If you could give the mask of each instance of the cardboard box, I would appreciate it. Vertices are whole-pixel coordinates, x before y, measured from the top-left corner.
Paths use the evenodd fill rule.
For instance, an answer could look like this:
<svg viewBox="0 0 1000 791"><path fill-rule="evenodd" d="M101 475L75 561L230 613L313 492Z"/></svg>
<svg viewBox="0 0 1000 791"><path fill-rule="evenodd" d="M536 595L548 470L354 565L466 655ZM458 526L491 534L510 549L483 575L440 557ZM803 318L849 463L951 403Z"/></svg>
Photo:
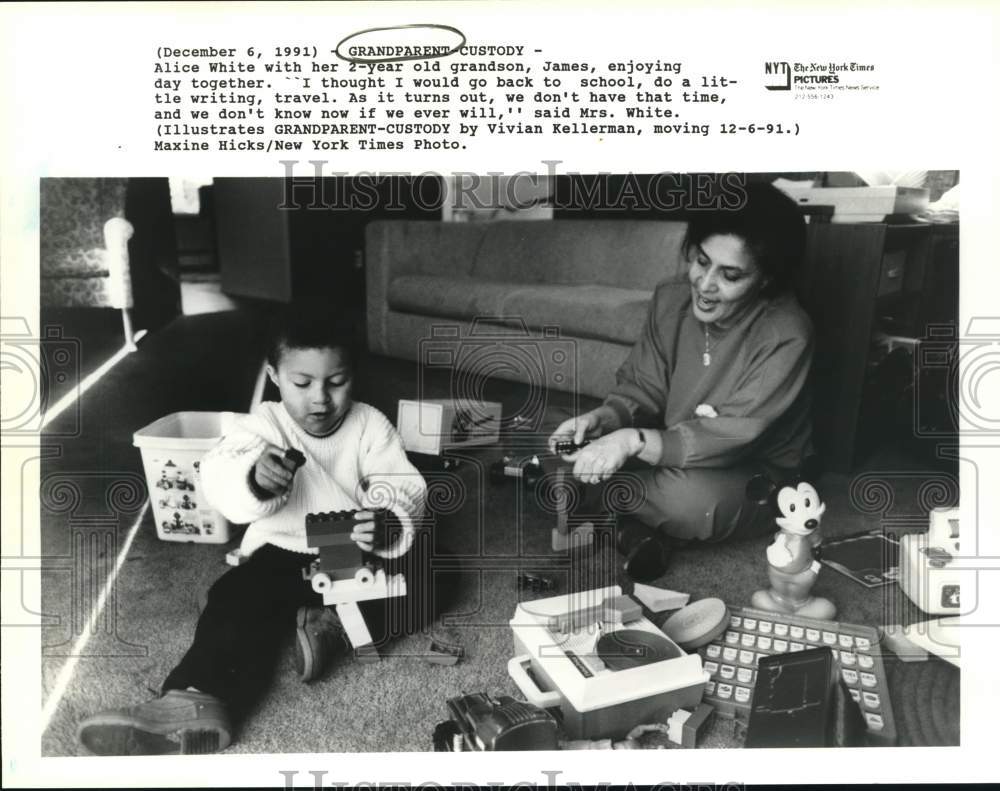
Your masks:
<svg viewBox="0 0 1000 791"><path fill-rule="evenodd" d="M397 417L397 427L407 451L432 455L439 455L447 449L496 444L499 440L502 411L501 404L496 402L443 399L427 399L423 400L399 400Z"/></svg>

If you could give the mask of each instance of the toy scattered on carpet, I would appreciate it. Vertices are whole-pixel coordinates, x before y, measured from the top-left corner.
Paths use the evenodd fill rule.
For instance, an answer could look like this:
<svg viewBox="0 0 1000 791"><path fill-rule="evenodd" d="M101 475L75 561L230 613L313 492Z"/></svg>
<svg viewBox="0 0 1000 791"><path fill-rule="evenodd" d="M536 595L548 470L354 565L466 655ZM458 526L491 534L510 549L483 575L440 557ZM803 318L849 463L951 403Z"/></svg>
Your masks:
<svg viewBox="0 0 1000 791"><path fill-rule="evenodd" d="M541 574L533 573L523 572L518 574L517 579L517 585L520 590L529 590L533 592L546 592L554 590L556 586L556 581L552 578Z"/></svg>
<svg viewBox="0 0 1000 791"><path fill-rule="evenodd" d="M698 738L714 712L713 708L706 704L701 704L693 711L678 709L671 715L667 723L653 723L638 725L629 732L625 739L618 741L610 739L561 741L559 747L563 750L608 750L667 749L674 745L679 747L692 748L696 747Z"/></svg>
<svg viewBox="0 0 1000 791"><path fill-rule="evenodd" d="M781 530L767 549L768 573L771 589L756 591L751 600L753 608L793 614L825 620L835 617L837 608L828 599L810 596L821 566L814 553L821 540L820 522L826 508L812 484L803 481L795 485L785 485L771 488L768 497L780 515L774 520ZM758 476L748 486L748 495L761 501L760 480ZM751 486L758 490L751 494Z"/></svg>
<svg viewBox="0 0 1000 791"><path fill-rule="evenodd" d="M516 654L508 663L508 673L523 695L533 705L557 712L564 740L623 740L637 724L660 721L679 708L695 709L700 703L708 677L699 654L688 654L643 615L640 605L614 586L519 602L510 621Z"/></svg>
<svg viewBox="0 0 1000 791"><path fill-rule="evenodd" d="M543 472L540 458L536 455L520 459L510 454L505 454L501 460L490 466L490 480L495 483L499 483L512 479L520 480L530 486L534 485L542 478Z"/></svg>
<svg viewBox="0 0 1000 791"><path fill-rule="evenodd" d="M433 732L433 744L435 752L551 750L558 749L558 723L551 713L540 707L506 696L493 697L484 692L453 697L446 702L450 719L438 724Z"/></svg>
<svg viewBox="0 0 1000 791"><path fill-rule="evenodd" d="M637 582L633 586L632 595L651 611L656 613L679 609L688 604L691 595Z"/></svg>
<svg viewBox="0 0 1000 791"><path fill-rule="evenodd" d="M453 629L435 629L432 633L428 642L427 651L424 655L424 659L432 664L448 666L452 666L459 662L465 655L465 649Z"/></svg>

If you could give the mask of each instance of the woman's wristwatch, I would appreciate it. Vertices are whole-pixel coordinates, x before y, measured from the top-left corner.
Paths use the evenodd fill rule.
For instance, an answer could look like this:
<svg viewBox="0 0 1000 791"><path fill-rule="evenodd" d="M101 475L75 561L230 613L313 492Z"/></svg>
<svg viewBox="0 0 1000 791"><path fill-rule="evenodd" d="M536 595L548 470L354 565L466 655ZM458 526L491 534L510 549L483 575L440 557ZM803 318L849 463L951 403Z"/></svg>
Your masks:
<svg viewBox="0 0 1000 791"><path fill-rule="evenodd" d="M640 427L636 429L638 435L639 441L639 445L633 455L637 457L642 453L646 446L646 439L643 431Z"/></svg>

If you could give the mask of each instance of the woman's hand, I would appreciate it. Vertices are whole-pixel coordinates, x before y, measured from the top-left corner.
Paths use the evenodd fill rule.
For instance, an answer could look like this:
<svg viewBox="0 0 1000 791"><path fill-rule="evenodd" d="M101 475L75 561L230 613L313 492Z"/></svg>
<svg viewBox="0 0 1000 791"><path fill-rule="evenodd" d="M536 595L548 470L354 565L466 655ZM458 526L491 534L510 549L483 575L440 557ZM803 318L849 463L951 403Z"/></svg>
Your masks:
<svg viewBox="0 0 1000 791"><path fill-rule="evenodd" d="M584 483L598 483L607 479L621 468L627 460L635 454L641 445L637 432L632 429L620 429L595 440L574 454L573 474Z"/></svg>
<svg viewBox="0 0 1000 791"><path fill-rule="evenodd" d="M601 436L604 431L604 423L599 408L569 419L560 424L548 439L548 445L550 453L555 453L555 446L557 441L571 440L578 445L585 439L594 439ZM574 454L568 454L564 457L570 460L574 459Z"/></svg>
<svg viewBox="0 0 1000 791"><path fill-rule="evenodd" d="M252 470L252 479L257 488L273 496L280 496L285 494L291 487L293 477L298 466L293 460L285 458L285 450L269 443L264 452Z"/></svg>

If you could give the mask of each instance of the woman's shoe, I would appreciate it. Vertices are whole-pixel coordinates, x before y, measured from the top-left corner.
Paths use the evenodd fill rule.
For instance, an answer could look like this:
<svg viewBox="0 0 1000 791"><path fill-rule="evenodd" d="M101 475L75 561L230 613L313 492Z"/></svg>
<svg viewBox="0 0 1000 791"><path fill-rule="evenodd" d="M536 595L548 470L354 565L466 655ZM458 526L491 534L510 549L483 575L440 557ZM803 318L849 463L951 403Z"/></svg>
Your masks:
<svg viewBox="0 0 1000 791"><path fill-rule="evenodd" d="M232 732L229 718L224 705L219 699L209 694L187 690L169 690L162 696L132 707L105 711L82 720L77 730L78 741L94 755L144 755L207 754L219 752L231 744Z"/></svg>
<svg viewBox="0 0 1000 791"><path fill-rule="evenodd" d="M639 522L631 520L620 520L616 534L616 546L620 554L624 556L623 570L630 579L637 582L650 582L662 576L666 571L669 559L669 551L655 530Z"/></svg>

